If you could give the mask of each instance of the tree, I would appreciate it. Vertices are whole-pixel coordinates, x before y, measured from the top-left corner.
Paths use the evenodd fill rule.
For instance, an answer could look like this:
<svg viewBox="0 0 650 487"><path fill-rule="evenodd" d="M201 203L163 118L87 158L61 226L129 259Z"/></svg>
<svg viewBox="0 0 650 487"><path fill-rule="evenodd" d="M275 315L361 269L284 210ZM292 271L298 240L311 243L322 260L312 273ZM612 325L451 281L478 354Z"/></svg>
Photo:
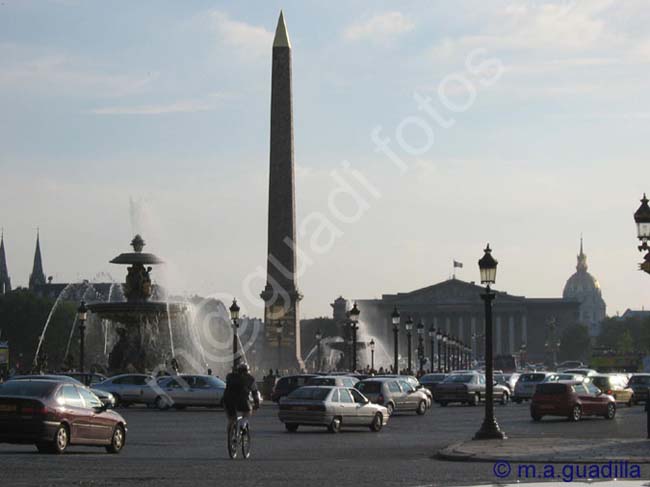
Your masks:
<svg viewBox="0 0 650 487"><path fill-rule="evenodd" d="M559 360L563 361L570 360L578 360L585 361L589 359L590 355L590 341L589 332L587 326L580 324L574 324L566 328L562 334L560 343L559 356Z"/></svg>
<svg viewBox="0 0 650 487"><path fill-rule="evenodd" d="M629 318L624 320L619 318L608 318L603 323L601 329L601 333L598 339L598 345L604 348L624 353L635 352L645 352L650 351L650 319Z"/></svg>

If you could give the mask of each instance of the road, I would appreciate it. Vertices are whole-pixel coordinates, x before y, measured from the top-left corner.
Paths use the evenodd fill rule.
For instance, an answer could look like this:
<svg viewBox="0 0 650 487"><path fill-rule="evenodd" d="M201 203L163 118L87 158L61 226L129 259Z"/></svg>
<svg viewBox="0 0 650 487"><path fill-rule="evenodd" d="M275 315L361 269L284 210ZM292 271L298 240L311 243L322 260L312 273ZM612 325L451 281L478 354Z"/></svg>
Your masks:
<svg viewBox="0 0 650 487"><path fill-rule="evenodd" d="M373 433L366 429L350 430L334 435L317 428L302 428L295 434L287 433L278 419L275 405L266 405L252 418L253 448L251 460L233 460L228 459L225 441L226 418L222 411L208 410L160 411L141 408L119 409L129 423L128 443L121 455L109 455L102 449L73 447L63 456L40 455L32 446L0 445L1 484L11 486L53 485L132 486L200 486L204 485L271 486L311 485L366 486L394 485L407 486L476 484L496 481L489 463L442 462L433 458L437 450L453 442L469 439L479 427L483 416L483 408L463 406L433 407L423 418L413 414L395 415L380 433ZM644 438L646 417L642 406L631 408L621 407L614 421L596 418L570 423L562 419L545 419L540 424L530 421L527 404L495 406L499 423L509 436L529 436L588 438ZM644 479L650 475L650 468L643 467Z"/></svg>

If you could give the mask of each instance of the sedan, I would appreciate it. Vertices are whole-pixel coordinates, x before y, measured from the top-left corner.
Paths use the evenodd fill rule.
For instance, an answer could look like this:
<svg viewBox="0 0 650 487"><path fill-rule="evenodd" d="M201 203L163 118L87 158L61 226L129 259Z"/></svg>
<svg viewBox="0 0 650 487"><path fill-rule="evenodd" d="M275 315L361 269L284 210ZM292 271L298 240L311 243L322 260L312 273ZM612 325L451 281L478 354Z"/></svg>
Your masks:
<svg viewBox="0 0 650 487"><path fill-rule="evenodd" d="M141 374L124 374L112 377L94 386L95 389L110 392L115 398L117 405L127 407L132 404L138 403L152 405L159 395L159 389L156 381L151 375Z"/></svg>
<svg viewBox="0 0 650 487"><path fill-rule="evenodd" d="M481 400L485 400L486 388L485 377L483 374L471 373L464 373L449 376L441 383L436 387L435 398L440 405L444 407L453 402L465 403L472 406L478 405ZM495 383L493 384L493 401L499 401L504 405L508 403L510 395L508 387Z"/></svg>
<svg viewBox="0 0 650 487"><path fill-rule="evenodd" d="M534 421L540 421L546 415L566 417L570 421L578 421L584 416L602 416L607 419L614 419L616 412L616 401L612 396L601 392L596 386L588 382L558 382L554 383L543 383L538 385L532 399L530 410L531 416Z"/></svg>
<svg viewBox="0 0 650 487"><path fill-rule="evenodd" d="M189 406L208 407L221 407L226 384L221 379L208 375L177 375L163 378L159 380L158 384L160 391L154 402L157 407L162 410L172 407L178 409L182 409Z"/></svg>
<svg viewBox="0 0 650 487"><path fill-rule="evenodd" d="M441 373L429 373L431 374L426 374L419 379L419 381L424 387L428 389L435 395L435 390L436 386L440 383L446 378L447 374Z"/></svg>
<svg viewBox="0 0 650 487"><path fill-rule="evenodd" d="M648 392L650 389L650 374L639 373L632 375L628 382L628 386L633 390L634 394L634 403L642 401L647 402L648 400Z"/></svg>
<svg viewBox="0 0 650 487"><path fill-rule="evenodd" d="M387 407L388 413L406 411L415 412L419 415L423 415L426 413L428 400L426 393L421 390L417 390L405 379L394 377L379 377L375 378L369 378L358 383L355 387L374 403Z"/></svg>
<svg viewBox="0 0 650 487"><path fill-rule="evenodd" d="M42 452L62 454L69 445L104 446L109 453L119 453L125 445L127 429L126 420L116 412L109 410L110 406L103 404L86 386L49 380L36 379L8 381L0 386L0 442L18 444L33 444Z"/></svg>
<svg viewBox="0 0 650 487"><path fill-rule="evenodd" d="M617 403L623 403L630 407L634 404L634 390L628 386L628 381L626 377L620 374L599 374L590 377L592 383L605 394L613 396Z"/></svg>
<svg viewBox="0 0 650 487"><path fill-rule="evenodd" d="M290 432L297 432L299 425L318 426L326 426L331 433L338 433L342 427L369 427L371 431L379 432L387 422L389 417L388 411L385 407L371 403L365 396L355 389L351 388L328 386L304 386L294 391L280 401L278 418L285 424L285 428Z"/></svg>
<svg viewBox="0 0 650 487"><path fill-rule="evenodd" d="M359 379L350 376L338 375L332 375L328 376L316 376L311 378L307 380L306 385L316 385L344 387L353 388L359 381Z"/></svg>
<svg viewBox="0 0 650 487"><path fill-rule="evenodd" d="M71 383L82 386L85 385L76 378L66 375L57 375L49 374L45 375L41 374L42 375L26 375L14 376L9 380L30 380L34 379L41 380L53 380L55 381ZM101 390L91 388L91 391L101 400L103 404L107 404L111 407L116 407L116 399L111 393Z"/></svg>

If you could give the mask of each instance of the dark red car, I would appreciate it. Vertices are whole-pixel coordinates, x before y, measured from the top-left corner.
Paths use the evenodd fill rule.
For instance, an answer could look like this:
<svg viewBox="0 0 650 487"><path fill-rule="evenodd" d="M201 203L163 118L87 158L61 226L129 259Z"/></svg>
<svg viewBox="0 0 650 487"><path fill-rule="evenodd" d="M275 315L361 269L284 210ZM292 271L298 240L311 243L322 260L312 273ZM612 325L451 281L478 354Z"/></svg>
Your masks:
<svg viewBox="0 0 650 487"><path fill-rule="evenodd" d="M614 397L601 392L596 386L589 382L550 382L538 384L531 403L530 409L532 420L539 421L545 415L566 417L571 421L578 421L583 416L602 416L607 419L614 419L616 412L616 403Z"/></svg>
<svg viewBox="0 0 650 487"><path fill-rule="evenodd" d="M69 383L47 380L22 380L6 382L0 386L0 443L27 444L35 444L40 452L63 453L69 445L81 445L104 446L109 453L119 453L126 443L127 424L123 417L106 406L86 387Z"/></svg>

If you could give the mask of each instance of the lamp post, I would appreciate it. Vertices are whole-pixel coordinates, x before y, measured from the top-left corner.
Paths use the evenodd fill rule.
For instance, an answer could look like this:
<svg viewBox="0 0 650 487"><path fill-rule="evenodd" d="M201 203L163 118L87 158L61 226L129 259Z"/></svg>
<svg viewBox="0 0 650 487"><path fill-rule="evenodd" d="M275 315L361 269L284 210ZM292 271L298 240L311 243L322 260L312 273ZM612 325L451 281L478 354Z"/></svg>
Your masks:
<svg viewBox="0 0 650 487"><path fill-rule="evenodd" d="M418 351L419 367L419 371L420 377L423 373L424 365L424 334L425 326L421 318L417 326L418 342Z"/></svg>
<svg viewBox="0 0 650 487"><path fill-rule="evenodd" d="M277 349L278 347L278 362L277 366L279 371L282 367L282 336L284 325L282 320L278 320L276 323Z"/></svg>
<svg viewBox="0 0 650 487"><path fill-rule="evenodd" d="M82 300L77 310L77 318L79 323L80 345L79 366L79 370L82 374L84 372L85 352L85 323L87 318L87 314L88 310L84 301Z"/></svg>
<svg viewBox="0 0 650 487"><path fill-rule="evenodd" d="M233 371L237 365L239 360L238 353L238 338L239 314L240 308L237 303L236 299L233 299L233 302L229 309L231 316L232 323L233 329Z"/></svg>
<svg viewBox="0 0 650 487"><path fill-rule="evenodd" d="M396 306L394 306L394 309L391 315L392 325L393 325L394 343L394 373L399 375L399 366L398 339L400 319L400 314Z"/></svg>
<svg viewBox="0 0 650 487"><path fill-rule="evenodd" d="M371 362L370 366L371 372L374 371L374 357L375 347L375 343L374 339L371 339L370 343L369 341L369 345L371 353Z"/></svg>
<svg viewBox="0 0 650 487"><path fill-rule="evenodd" d="M448 344L450 352L450 371L457 370L456 361L457 356L456 351L457 351L456 344L456 339L454 336L450 336L448 340Z"/></svg>
<svg viewBox="0 0 650 487"><path fill-rule="evenodd" d="M405 327L407 336L407 349L408 353L407 355L408 359L407 374L411 375L412 365L412 336L413 320L410 315L405 323Z"/></svg>
<svg viewBox="0 0 650 487"><path fill-rule="evenodd" d="M434 350L436 331L435 327L431 323L428 333L429 333L430 341L430 372L434 372Z"/></svg>
<svg viewBox="0 0 650 487"><path fill-rule="evenodd" d="M443 333L442 339L444 354L444 359L443 364L444 370L445 372L449 372L449 350L448 343L449 337L445 334Z"/></svg>
<svg viewBox="0 0 650 487"><path fill-rule="evenodd" d="M442 367L442 342L443 334L441 330L437 330L436 333L437 350L438 354L438 358L437 371L439 372L443 372Z"/></svg>
<svg viewBox="0 0 650 487"><path fill-rule="evenodd" d="M315 338L317 343L317 362L315 368L315 372L319 371L321 367L321 343L322 335L320 329L318 329L315 334Z"/></svg>
<svg viewBox="0 0 650 487"><path fill-rule="evenodd" d="M355 302L352 309L349 313L349 317L352 334L352 372L355 372L357 369L357 342L358 320L360 313L360 311L357 306L357 303Z"/></svg>
<svg viewBox="0 0 650 487"><path fill-rule="evenodd" d="M490 284L495 284L496 272L498 263L491 254L489 243L484 251L484 256L478 261L481 278L481 283L486 285L485 291L481 296L485 304L485 362L486 388L485 417L481 427L474 437L474 439L506 439L506 435L500 428L496 420L494 413L493 390L494 383L493 372L493 354L492 331L492 302L496 295L490 290Z"/></svg>

